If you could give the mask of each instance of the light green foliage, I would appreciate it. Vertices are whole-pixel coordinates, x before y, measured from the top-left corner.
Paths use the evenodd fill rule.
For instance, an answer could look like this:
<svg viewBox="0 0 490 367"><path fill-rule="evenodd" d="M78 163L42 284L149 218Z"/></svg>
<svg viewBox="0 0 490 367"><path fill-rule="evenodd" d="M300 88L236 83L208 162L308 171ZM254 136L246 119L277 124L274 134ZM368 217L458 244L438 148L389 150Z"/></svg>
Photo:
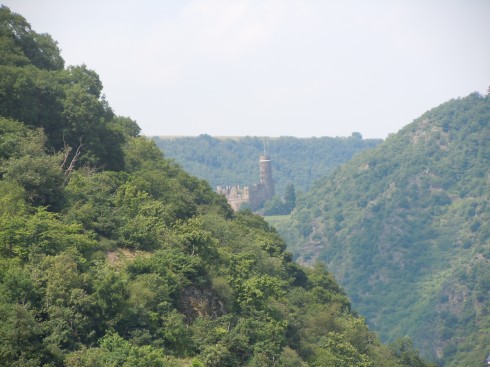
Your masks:
<svg viewBox="0 0 490 367"><path fill-rule="evenodd" d="M124 318L128 316L129 306L129 292L127 284L127 280L124 274L120 274L113 268L105 264L99 264L93 271L93 291L96 299L98 312L98 321L104 329L111 328L117 329L121 322L128 322Z"/></svg>
<svg viewBox="0 0 490 367"><path fill-rule="evenodd" d="M100 348L93 348L77 351L68 355L65 362L65 366L86 367L144 367L179 367L183 365L178 361L164 354L162 349L152 347L148 345L144 346L133 345L125 340L116 333L109 333L101 339Z"/></svg>
<svg viewBox="0 0 490 367"><path fill-rule="evenodd" d="M115 229L119 227L119 222L120 218L113 202L115 193L126 178L125 174L107 171L94 175L91 171L83 170L79 170L71 175L65 190L69 211L64 210L64 215L68 221L78 222L83 224L85 228L89 228L104 236L111 236Z"/></svg>
<svg viewBox="0 0 490 367"><path fill-rule="evenodd" d="M131 348L128 357L122 367L166 367L167 365L165 356L162 350L154 348L148 345L143 346Z"/></svg>
<svg viewBox="0 0 490 367"><path fill-rule="evenodd" d="M85 233L82 226L78 224L67 224L60 222L58 214L48 212L45 208L39 208L37 209L32 209L33 214L25 213L20 213L16 214L6 213L0 216L0 248L2 248L4 256L18 256L22 258L39 254L55 254L66 249L71 248L84 252L95 246L95 242L90 234Z"/></svg>
<svg viewBox="0 0 490 367"><path fill-rule="evenodd" d="M42 301L42 309L46 316L46 320L42 325L47 335L43 340L43 344L54 360L62 360L65 351L77 348L82 344L90 341L90 332L94 327L94 321L87 316L86 311L94 306L93 301L88 294L83 277L78 269L78 265L73 256L67 253L62 253L55 256L49 256L43 259L37 268L32 269L36 283L43 288L44 294Z"/></svg>
<svg viewBox="0 0 490 367"><path fill-rule="evenodd" d="M463 98L450 101L429 111L376 148L356 157L331 175L318 182L312 191L299 200L289 222L278 225L278 229L288 240L291 249L300 260L311 263L316 259L324 260L351 297L355 309L361 312L386 341L409 334L423 354L446 366L479 365L488 353L489 287L487 270L489 265L490 213L489 167L490 163L490 98L475 93Z"/></svg>
<svg viewBox="0 0 490 367"><path fill-rule="evenodd" d="M368 367L372 366L367 356L359 353L356 349L339 334L334 332L329 332L321 341L321 345L319 353L319 357L314 365L315 366L324 366L347 367Z"/></svg>
<svg viewBox="0 0 490 367"><path fill-rule="evenodd" d="M21 151L26 149L24 147L29 140L35 140L36 135L39 139L41 135L31 131L22 123L2 117L0 117L0 157L3 164L6 159L22 155ZM41 144L37 144L38 152L36 153L42 152L44 140Z"/></svg>
<svg viewBox="0 0 490 367"><path fill-rule="evenodd" d="M180 356L184 356L189 354L193 354L194 349L192 344L191 333L185 323L185 316L173 309L172 311L161 317L161 326L159 332L163 340L163 345L175 355Z"/></svg>
<svg viewBox="0 0 490 367"><path fill-rule="evenodd" d="M271 297L276 297L280 296L282 292L281 287L281 282L276 279L267 275L259 277L255 276L248 279L242 283L239 289L238 301L241 307L245 309L251 306L255 309L262 309L267 307L267 300Z"/></svg>
<svg viewBox="0 0 490 367"><path fill-rule="evenodd" d="M196 216L188 220L188 221L177 227L178 229L177 239L183 246L186 252L192 256L199 255L203 260L212 261L213 256L216 256L216 246L218 243L212 236L211 232L204 227L204 220L200 217Z"/></svg>
<svg viewBox="0 0 490 367"><path fill-rule="evenodd" d="M46 155L30 156L26 155L17 159L10 159L5 168L5 177L17 183L25 189L28 200L37 205L49 205L58 206L62 198L63 173L61 167L61 160L59 156L50 156Z"/></svg>
<svg viewBox="0 0 490 367"><path fill-rule="evenodd" d="M396 366L396 355L378 342L368 330L363 319L352 316L348 300L333 278L321 265L309 270L294 264L283 240L264 219L246 211L234 214L223 198L213 192L206 182L190 176L178 166L165 158L153 142L138 135L139 129L133 120L116 117L101 95L102 85L96 73L83 66L63 69L56 46L48 35L36 35L22 17L2 6L0 13L0 70L0 271L0 366L100 367L275 366L316 366L325 358L372 365L383 356L387 366ZM290 189L287 202L293 202Z"/></svg>
<svg viewBox="0 0 490 367"><path fill-rule="evenodd" d="M27 199L35 205L47 205L58 206L62 198L62 194L64 178L62 167L61 168L62 159L59 154L52 155L46 154L45 149L46 137L40 130L34 131L28 129L20 123L8 119L0 118L0 175L12 182L16 183L24 189Z"/></svg>
<svg viewBox="0 0 490 367"><path fill-rule="evenodd" d="M157 247L160 233L164 230L166 209L162 203L151 199L148 193L140 190L129 182L127 182L118 188L115 194L115 199L114 206L122 209L119 213L122 219L115 231L115 235L121 244L128 247L137 248L149 249Z"/></svg>
<svg viewBox="0 0 490 367"><path fill-rule="evenodd" d="M5 256L10 256L14 255L19 256L25 256L27 251L26 246L26 241L28 237L28 232L26 229L26 217L22 215L16 215L5 211L0 218L0 246L2 250L2 254Z"/></svg>

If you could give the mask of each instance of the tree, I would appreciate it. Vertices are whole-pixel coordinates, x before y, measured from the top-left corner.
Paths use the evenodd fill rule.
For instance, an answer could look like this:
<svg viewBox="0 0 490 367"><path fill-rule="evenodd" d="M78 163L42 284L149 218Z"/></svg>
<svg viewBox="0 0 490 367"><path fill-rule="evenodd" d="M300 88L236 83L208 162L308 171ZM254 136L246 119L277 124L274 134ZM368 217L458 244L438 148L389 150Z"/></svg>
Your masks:
<svg viewBox="0 0 490 367"><path fill-rule="evenodd" d="M135 121L128 117L118 116L114 118L114 125L118 127L120 129L127 135L131 137L135 137L139 135L141 131L141 129Z"/></svg>
<svg viewBox="0 0 490 367"><path fill-rule="evenodd" d="M28 200L33 204L38 206L42 205L46 206L50 206L54 209L58 208L62 205L64 176L61 167L61 157L58 155L51 156L44 154L37 156L24 156L7 161L5 174L6 178L19 184L25 190Z"/></svg>
<svg viewBox="0 0 490 367"><path fill-rule="evenodd" d="M66 70L67 80L70 85L74 85L76 84L82 87L86 93L90 94L96 97L97 99L100 98L103 86L98 75L95 71L88 69L84 63L80 66L69 66Z"/></svg>
<svg viewBox="0 0 490 367"><path fill-rule="evenodd" d="M47 34L39 34L33 31L29 23L19 14L11 12L8 7L2 5L0 8L0 38L10 38L15 44L30 61L32 64L41 69L52 70L59 70L64 68L64 60L61 58L59 49L56 42Z"/></svg>
<svg viewBox="0 0 490 367"><path fill-rule="evenodd" d="M391 345L390 343L390 348L402 366L418 367L422 367L426 366L425 362L421 358L419 352L414 348L412 340L408 337L402 337L395 340Z"/></svg>
<svg viewBox="0 0 490 367"><path fill-rule="evenodd" d="M25 366L39 366L40 358L43 354L42 339L42 327L36 320L34 311L29 309L26 305L0 303L0 365L5 366L14 366L18 367Z"/></svg>
<svg viewBox="0 0 490 367"><path fill-rule="evenodd" d="M112 328L117 330L118 326L127 322L126 318L128 315L128 305L129 291L127 285L127 280L123 277L110 266L100 264L92 271L94 272L92 281L95 293L97 306L96 310L97 318L100 323L99 328L102 329Z"/></svg>
<svg viewBox="0 0 490 367"><path fill-rule="evenodd" d="M53 68L55 49L49 38L36 36L22 17L13 17L0 25L0 58L9 65L0 65L0 112L9 118L0 117L0 366L27 367L47 366L102 367L170 367L195 366L304 367L306 360L311 366L339 362L364 362L363 356L386 355L386 365L393 367L392 357L373 340L363 320L352 316L347 298L324 268L303 271L286 251L286 244L264 219L248 211L233 213L222 197L213 192L205 181L190 176L175 163L164 158L153 142L139 135L137 124L128 118L117 118L101 94L102 85L96 73L83 66L62 70ZM32 45L46 51L42 56L31 50ZM216 140L205 135L202 140L211 146ZM288 201L293 206L294 189L291 185ZM12 16L3 7L0 16ZM478 217L482 228L486 217ZM481 282L482 294L487 282Z"/></svg>
<svg viewBox="0 0 490 367"><path fill-rule="evenodd" d="M345 340L345 339L341 334L334 332L330 332L322 339L323 349L319 353L319 357L313 365L319 367L324 366L347 367L371 367L372 363L367 355L358 352L354 346Z"/></svg>
<svg viewBox="0 0 490 367"><path fill-rule="evenodd" d="M296 204L296 197L295 188L293 184L288 184L286 187L284 197L284 201L285 207L288 213L290 213L294 208Z"/></svg>

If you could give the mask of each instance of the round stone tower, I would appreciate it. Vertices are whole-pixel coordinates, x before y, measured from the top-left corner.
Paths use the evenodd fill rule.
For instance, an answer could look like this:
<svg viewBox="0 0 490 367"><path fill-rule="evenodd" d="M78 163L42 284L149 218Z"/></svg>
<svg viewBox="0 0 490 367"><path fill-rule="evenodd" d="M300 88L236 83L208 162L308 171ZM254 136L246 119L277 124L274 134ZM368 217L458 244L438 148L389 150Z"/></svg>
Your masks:
<svg viewBox="0 0 490 367"><path fill-rule="evenodd" d="M272 176L271 161L268 155L261 155L259 160L260 174L259 183L264 185L266 193L266 200L270 200L274 195L274 184Z"/></svg>

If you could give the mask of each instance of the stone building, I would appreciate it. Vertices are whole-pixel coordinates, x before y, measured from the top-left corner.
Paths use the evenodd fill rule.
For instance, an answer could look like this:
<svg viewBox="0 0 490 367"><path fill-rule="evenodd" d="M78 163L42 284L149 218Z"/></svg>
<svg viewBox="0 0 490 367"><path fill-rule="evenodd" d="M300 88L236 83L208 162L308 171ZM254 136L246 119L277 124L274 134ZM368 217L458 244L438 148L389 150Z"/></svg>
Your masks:
<svg viewBox="0 0 490 367"><path fill-rule="evenodd" d="M235 212L242 207L247 207L254 211L260 208L264 202L271 199L274 195L274 182L272 176L272 172L271 161L268 155L261 155L259 162L259 182L251 186L240 187L239 185L233 186L217 186L217 192L225 196L228 202Z"/></svg>

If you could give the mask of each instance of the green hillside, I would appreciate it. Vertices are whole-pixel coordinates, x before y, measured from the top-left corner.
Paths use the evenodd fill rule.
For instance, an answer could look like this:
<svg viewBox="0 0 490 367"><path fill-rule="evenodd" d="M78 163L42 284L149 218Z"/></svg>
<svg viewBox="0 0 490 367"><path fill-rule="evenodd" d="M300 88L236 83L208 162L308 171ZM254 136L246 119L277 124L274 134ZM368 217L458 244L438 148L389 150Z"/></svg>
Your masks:
<svg viewBox="0 0 490 367"><path fill-rule="evenodd" d="M279 227L291 244L291 249L300 262L312 262L316 259L324 260L351 298L354 305L386 342L405 334L411 336L423 353L445 366L481 366L490 350L490 99L476 93L463 98L452 100L427 112L376 148L356 157L317 184L314 189L299 201L290 222Z"/></svg>
<svg viewBox="0 0 490 367"><path fill-rule="evenodd" d="M35 33L23 17L2 6L0 14L0 367L84 367L315 366L363 367L424 366L410 340L401 339L389 346L382 345L360 317L351 311L349 300L322 264L306 270L293 263L282 239L263 219L248 212L234 214L223 198L213 192L206 182L189 175L165 157L152 141L140 136L137 124L130 119L117 116L101 96L102 85L96 73L83 66L65 68L57 46L49 35Z"/></svg>
<svg viewBox="0 0 490 367"><path fill-rule="evenodd" d="M268 138L255 137L229 138L215 138L208 135L201 135L197 137L175 137L171 138L159 137L152 138L167 157L175 159L186 171L200 178L207 180L213 188L219 185L250 185L258 182L258 166L259 156L264 150L264 142L272 160L273 174L276 187L276 194L283 195L288 184L293 184L298 191L308 191L312 186L313 182L331 172L339 165L351 159L353 155L365 149L371 148L381 143L382 139L363 139L359 133L353 133L351 137L340 137L300 138L290 137Z"/></svg>

